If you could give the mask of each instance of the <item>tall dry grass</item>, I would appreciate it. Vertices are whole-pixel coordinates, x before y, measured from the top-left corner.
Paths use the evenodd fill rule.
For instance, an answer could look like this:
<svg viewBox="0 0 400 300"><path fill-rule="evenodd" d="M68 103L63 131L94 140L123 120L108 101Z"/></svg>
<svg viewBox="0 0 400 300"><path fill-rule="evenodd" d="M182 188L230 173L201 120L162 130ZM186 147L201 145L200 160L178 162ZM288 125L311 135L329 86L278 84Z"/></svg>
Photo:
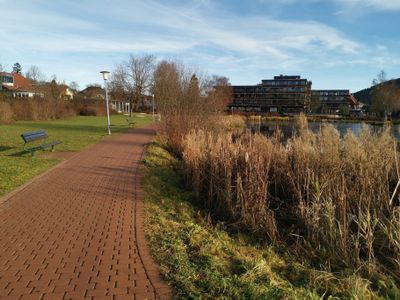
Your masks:
<svg viewBox="0 0 400 300"><path fill-rule="evenodd" d="M400 279L400 213L398 192L400 176L396 143L387 127L382 133L373 133L366 126L358 137L349 131L342 137L332 125L324 125L319 133L314 133L308 130L306 118L302 117L298 121L298 133L284 144L278 136L270 138L248 132L239 136L232 133L218 134L201 130L192 131L186 135L183 146L183 158L187 167L187 178L199 201L216 216L269 240L289 243L298 251L306 252L319 265L333 269L348 267L368 273L380 268Z"/></svg>
<svg viewBox="0 0 400 300"><path fill-rule="evenodd" d="M190 132L185 138L183 156L188 168L188 176L195 193L199 199L204 199L206 207L223 218L235 223L240 226L244 225L248 229L258 234L266 233L269 239L274 240L279 236L270 195L271 183L276 181L274 177L280 175L278 166L285 163L286 158L283 145L276 139L267 139L260 135L252 135L248 133L236 139L233 134L228 133L215 136L211 133L199 130Z"/></svg>
<svg viewBox="0 0 400 300"><path fill-rule="evenodd" d="M390 201L393 191L393 187L398 179L396 172L397 168L395 157L396 151L394 147L395 142L388 129L379 134L372 133L367 126L358 138L350 131L342 138L332 126L326 125L317 135L305 129L289 141L287 154L289 158L289 181L291 181L294 198L297 204L294 213L303 226L304 232L303 237L318 254L322 261L332 262L334 257L334 263L358 267L367 264L368 268L376 264L377 252L382 246L381 241L386 238L379 226L379 222L387 224L395 205Z"/></svg>
<svg viewBox="0 0 400 300"><path fill-rule="evenodd" d="M56 100L50 97L40 98L10 98L2 97L0 100L0 123L9 123L14 121L27 120L31 121L44 120L59 119L66 118L77 115L104 116L106 112L105 106L101 103L86 103L86 101L79 99L73 101Z"/></svg>
<svg viewBox="0 0 400 300"><path fill-rule="evenodd" d="M76 110L73 104L67 101L56 101L52 99L34 98L29 99L13 99L9 101L13 112L13 116L14 120L42 120L57 119L64 118L76 115Z"/></svg>
<svg viewBox="0 0 400 300"><path fill-rule="evenodd" d="M13 121L13 113L11 105L7 102L5 101L0 101L0 122L3 123L9 123Z"/></svg>

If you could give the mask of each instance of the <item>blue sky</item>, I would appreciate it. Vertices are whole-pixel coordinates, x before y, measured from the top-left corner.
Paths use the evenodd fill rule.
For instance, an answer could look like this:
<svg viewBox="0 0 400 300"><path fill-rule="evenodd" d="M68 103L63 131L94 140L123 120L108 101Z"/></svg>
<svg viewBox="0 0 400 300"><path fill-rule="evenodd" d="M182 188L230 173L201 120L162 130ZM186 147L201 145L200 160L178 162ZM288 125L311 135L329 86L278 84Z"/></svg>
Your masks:
<svg viewBox="0 0 400 300"><path fill-rule="evenodd" d="M32 65L36 65L49 77L53 74L67 83L74 80L83 88L90 83L101 83L99 71L104 69L113 70L116 64L128 58L129 54L154 54L159 59L177 59L194 69L210 75L215 74L228 76L233 84L255 84L264 79L281 74L298 74L313 81L314 89L347 88L354 92L369 86L380 70L384 69L389 78L400 78L400 0L255 0L251 1L229 0L165 1L107 0L0 0L0 63L10 70L15 62L19 62L25 72Z"/></svg>

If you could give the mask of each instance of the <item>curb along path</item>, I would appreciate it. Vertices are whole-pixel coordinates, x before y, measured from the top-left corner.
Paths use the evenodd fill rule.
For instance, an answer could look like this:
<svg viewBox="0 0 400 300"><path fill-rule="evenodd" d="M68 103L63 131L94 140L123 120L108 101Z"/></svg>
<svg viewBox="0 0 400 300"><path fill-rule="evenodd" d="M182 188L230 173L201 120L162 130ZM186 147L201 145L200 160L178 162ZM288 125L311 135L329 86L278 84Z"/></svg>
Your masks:
<svg viewBox="0 0 400 300"><path fill-rule="evenodd" d="M145 238L143 227L143 192L141 188L141 167L144 145L150 141L154 133L152 127L133 129L130 132L111 137L79 153L61 165L35 180L0 204L0 299L132 299L170 299L171 295L170 287L160 278L158 266L152 260Z"/></svg>

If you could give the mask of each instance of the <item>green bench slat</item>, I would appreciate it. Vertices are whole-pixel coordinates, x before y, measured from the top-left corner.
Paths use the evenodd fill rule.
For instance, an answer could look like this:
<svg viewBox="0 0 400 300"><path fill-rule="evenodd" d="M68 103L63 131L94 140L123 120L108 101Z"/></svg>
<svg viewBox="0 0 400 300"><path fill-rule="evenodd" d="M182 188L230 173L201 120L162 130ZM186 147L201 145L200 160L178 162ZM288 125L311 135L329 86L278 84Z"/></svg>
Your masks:
<svg viewBox="0 0 400 300"><path fill-rule="evenodd" d="M43 150L47 148L52 148L52 152L54 150L54 146L63 143L59 141L54 141L46 143L44 143L40 145L36 145L32 147L28 148L26 148L27 144L36 141L41 140L45 140L49 137L46 131L36 131L32 132L29 132L21 134L21 136L25 143L24 146L24 150L29 151L33 154L31 155L34 156L36 150Z"/></svg>
<svg viewBox="0 0 400 300"><path fill-rule="evenodd" d="M30 132L21 134L21 136L25 142L26 143L28 143L37 140L44 139L48 137L48 134L44 131L37 131L33 132Z"/></svg>

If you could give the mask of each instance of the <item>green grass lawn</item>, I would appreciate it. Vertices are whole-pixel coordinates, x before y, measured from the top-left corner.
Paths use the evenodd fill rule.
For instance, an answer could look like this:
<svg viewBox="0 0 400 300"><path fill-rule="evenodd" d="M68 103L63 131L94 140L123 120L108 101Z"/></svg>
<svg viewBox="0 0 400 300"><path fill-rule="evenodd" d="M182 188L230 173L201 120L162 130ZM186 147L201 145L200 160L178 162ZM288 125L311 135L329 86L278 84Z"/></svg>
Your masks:
<svg viewBox="0 0 400 300"><path fill-rule="evenodd" d="M52 159L48 159L41 157L42 151L37 152L36 158L32 159L31 154L23 151L23 141L20 135L25 132L40 130L44 130L48 132L49 136L49 141L57 140L63 143L56 146L56 151L78 151L107 137L106 122L106 117L87 117L79 116L63 120L41 121L22 121L9 124L0 124L0 196L1 196L21 185L32 178L60 162L60 160ZM128 125L125 116L119 115L111 115L111 129L112 133L119 133L128 129ZM134 116L135 128L152 122L152 118L150 115L136 114Z"/></svg>

